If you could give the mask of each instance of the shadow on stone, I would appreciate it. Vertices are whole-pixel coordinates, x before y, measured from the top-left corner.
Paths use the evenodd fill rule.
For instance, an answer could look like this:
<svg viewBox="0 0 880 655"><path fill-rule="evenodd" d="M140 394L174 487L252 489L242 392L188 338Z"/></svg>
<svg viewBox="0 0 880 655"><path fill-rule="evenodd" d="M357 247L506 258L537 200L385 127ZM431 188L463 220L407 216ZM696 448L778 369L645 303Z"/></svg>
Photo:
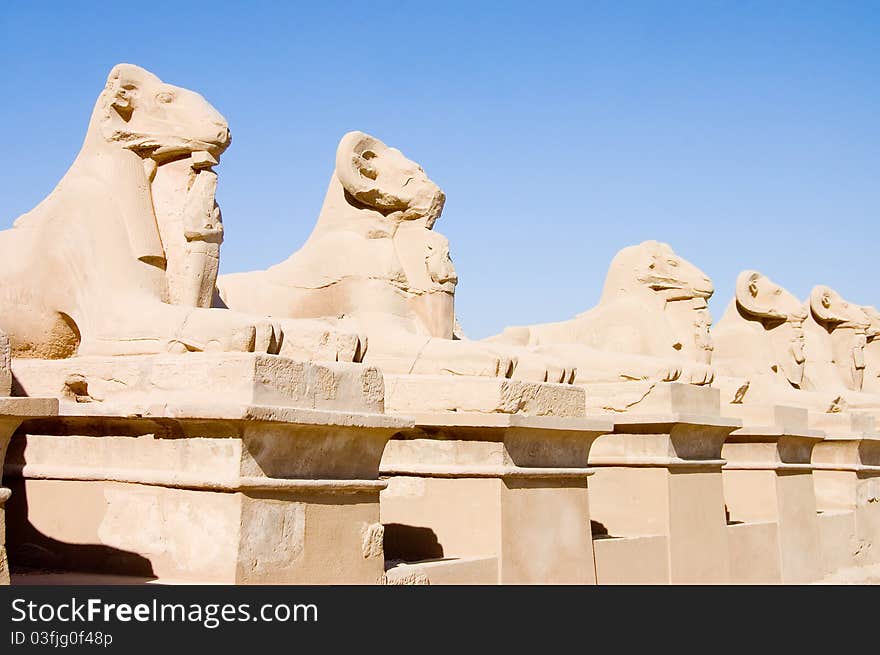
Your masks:
<svg viewBox="0 0 880 655"><path fill-rule="evenodd" d="M441 558L444 556L443 547L439 542L436 533L430 528L391 523L384 525L384 550L386 560L398 560L407 562Z"/></svg>
<svg viewBox="0 0 880 655"><path fill-rule="evenodd" d="M11 573L29 573L82 572L123 575L147 579L156 579L151 562L140 554L101 544L78 544L59 541L39 531L28 519L28 506L26 486L22 478L13 478L4 482L12 491L12 495L6 505L7 529L7 549Z"/></svg>

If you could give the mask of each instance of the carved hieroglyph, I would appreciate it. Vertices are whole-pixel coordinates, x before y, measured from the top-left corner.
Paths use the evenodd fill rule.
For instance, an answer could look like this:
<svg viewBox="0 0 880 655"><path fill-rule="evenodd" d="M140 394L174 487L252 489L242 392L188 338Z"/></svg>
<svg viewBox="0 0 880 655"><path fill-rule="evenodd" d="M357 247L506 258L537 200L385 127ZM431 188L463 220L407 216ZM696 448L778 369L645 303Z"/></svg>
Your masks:
<svg viewBox="0 0 880 655"><path fill-rule="evenodd" d="M592 309L566 321L510 328L487 341L495 343L509 343L565 358L577 367L577 382L598 382L645 379L678 380L695 384L709 384L714 377L711 365L712 343L709 331L711 319L706 300L714 293L711 280L695 266L675 254L669 245L651 240L621 250L612 261L599 304Z"/></svg>
<svg viewBox="0 0 880 655"><path fill-rule="evenodd" d="M865 350L869 320L861 307L850 303L829 287L820 285L813 288L809 300L810 311L805 326L805 348L806 360L805 377L810 388L821 390L861 391L865 372Z"/></svg>
<svg viewBox="0 0 880 655"><path fill-rule="evenodd" d="M217 287L222 304L232 309L280 317L337 319L342 323L368 335L369 343L364 360L390 373L449 373L463 375L518 377L556 382L570 379L570 371L546 357L518 356L516 349L453 339L455 326L454 293L458 279L449 254L448 240L432 229L443 208L445 196L419 165L405 157L401 152L362 132L350 132L343 137L337 149L336 164L317 224L303 247L288 259L265 270L219 276Z"/></svg>
<svg viewBox="0 0 880 655"><path fill-rule="evenodd" d="M275 352L284 338L305 343L299 354L336 359L335 342L343 342L341 360L353 355L349 335L337 336L326 324L310 323L280 326L264 317L206 308L213 289L222 230L214 196L217 175L210 169L231 141L226 120L196 92L163 83L154 75L134 65L121 64L113 68L94 108L82 149L65 176L45 200L15 221L14 228L0 232L0 326L9 334L15 356L61 359L78 353L111 355L212 350Z"/></svg>

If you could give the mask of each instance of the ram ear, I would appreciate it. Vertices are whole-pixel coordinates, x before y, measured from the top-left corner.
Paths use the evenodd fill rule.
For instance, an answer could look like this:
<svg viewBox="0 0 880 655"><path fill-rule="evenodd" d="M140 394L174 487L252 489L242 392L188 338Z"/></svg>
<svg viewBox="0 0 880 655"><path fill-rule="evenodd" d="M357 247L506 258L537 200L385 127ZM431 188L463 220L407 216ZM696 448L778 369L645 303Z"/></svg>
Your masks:
<svg viewBox="0 0 880 655"><path fill-rule="evenodd" d="M783 320L786 316L772 305L773 297L768 297L764 290L768 285L761 285L760 281L765 277L757 271L748 270L740 273L737 279L735 296L737 304L748 313L757 317Z"/></svg>
<svg viewBox="0 0 880 655"><path fill-rule="evenodd" d="M336 174L344 189L360 202L384 211L391 211L406 208L406 202L394 195L380 188L378 180L379 174L377 167L379 157L388 147L378 139L358 131L346 133L340 141L336 155Z"/></svg>
<svg viewBox="0 0 880 655"><path fill-rule="evenodd" d="M823 285L818 285L811 290L810 299L810 307L813 314L820 320L824 322L835 323L840 323L846 321L846 317L841 314L843 302L839 295L834 291L828 287Z"/></svg>

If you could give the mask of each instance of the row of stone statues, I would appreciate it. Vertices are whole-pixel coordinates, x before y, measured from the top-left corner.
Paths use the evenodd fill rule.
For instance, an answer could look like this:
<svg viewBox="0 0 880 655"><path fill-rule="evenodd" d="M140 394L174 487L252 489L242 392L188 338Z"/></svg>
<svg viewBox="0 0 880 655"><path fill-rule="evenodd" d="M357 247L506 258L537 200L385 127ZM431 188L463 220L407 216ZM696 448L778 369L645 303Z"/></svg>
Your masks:
<svg viewBox="0 0 880 655"><path fill-rule="evenodd" d="M81 152L49 197L0 234L0 462L9 444L0 496L0 583L5 579L3 507L9 499L10 553L28 566L202 581L249 582L375 582L426 577L435 582L642 582L810 581L845 567L880 562L880 437L873 428L880 411L880 312L846 302L828 287L817 286L804 303L757 271L743 271L722 319L713 327L707 301L715 292L710 278L663 243L649 241L623 249L613 258L598 305L567 321L509 328L485 340L467 339L455 318L454 297L458 281L446 238L434 230L446 197L420 166L373 136L352 131L341 138L323 206L311 235L288 259L261 271L218 275L223 228L214 169L232 139L225 119L198 94L165 83L137 66L119 64L96 101Z"/></svg>
<svg viewBox="0 0 880 655"><path fill-rule="evenodd" d="M298 358L364 361L392 373L444 373L570 383L653 380L720 385L738 402L757 396L831 406L875 404L866 394L880 393L880 314L873 308L851 305L827 287L816 287L805 304L758 272L746 271L738 278L735 299L713 329L706 300L714 293L711 279L663 243L647 242L624 249L613 259L598 306L567 321L512 328L483 341L467 340L456 327L454 296L457 279L446 238L433 230L446 196L418 165L372 136L353 131L340 140L326 197L313 232L301 249L268 270L217 276L223 228L215 198L217 175L213 169L231 139L225 119L197 93L166 84L139 67L123 64L114 68L96 102L81 153L51 195L0 235L4 285L0 327L9 334L15 357L58 358L90 354L120 355L215 350L278 353Z"/></svg>

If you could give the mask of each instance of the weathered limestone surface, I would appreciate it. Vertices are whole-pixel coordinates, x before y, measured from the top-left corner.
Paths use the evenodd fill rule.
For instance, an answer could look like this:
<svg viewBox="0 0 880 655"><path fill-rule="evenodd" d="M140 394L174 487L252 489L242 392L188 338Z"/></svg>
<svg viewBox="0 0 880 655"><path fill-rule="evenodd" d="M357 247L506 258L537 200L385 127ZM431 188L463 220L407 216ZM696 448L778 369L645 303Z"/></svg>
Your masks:
<svg viewBox="0 0 880 655"><path fill-rule="evenodd" d="M13 363L16 392L22 395L44 395L59 397L65 405L65 413L91 415L164 413L168 404L209 416L212 409L237 405L261 405L314 409L382 413L384 404L384 387L382 376L375 368L351 363L296 361L273 355L249 353L191 353L186 355L162 355L127 357L79 357L55 361L20 359Z"/></svg>
<svg viewBox="0 0 880 655"><path fill-rule="evenodd" d="M834 550L839 554L841 546L850 556L841 562L847 566L875 564L880 561L880 434L873 431L847 434L837 433L816 446L813 457L814 476L818 508L824 513L851 515L851 523L842 535L837 526L839 522L827 522L834 536L829 536L828 540L835 544Z"/></svg>

